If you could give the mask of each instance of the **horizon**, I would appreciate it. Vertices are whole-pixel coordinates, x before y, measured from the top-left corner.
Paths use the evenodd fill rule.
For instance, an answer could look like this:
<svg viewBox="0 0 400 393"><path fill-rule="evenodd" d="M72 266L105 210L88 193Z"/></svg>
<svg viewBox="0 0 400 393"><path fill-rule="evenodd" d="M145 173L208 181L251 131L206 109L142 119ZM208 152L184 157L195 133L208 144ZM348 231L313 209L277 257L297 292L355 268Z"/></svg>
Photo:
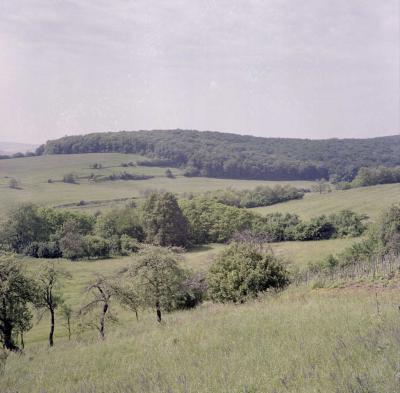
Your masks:
<svg viewBox="0 0 400 393"><path fill-rule="evenodd" d="M0 5L0 103L0 115L3 120L0 139L24 143L40 143L66 135L128 129L205 129L263 137L299 138L303 139L364 138L392 135L400 132L400 50L399 3L394 0L381 3L370 0L342 0L328 4L313 0L294 7L289 0L204 2L185 4L178 0L165 4L155 1L139 1L134 3L118 0L112 3L71 0L67 2L44 0L15 2L7 0Z"/></svg>
<svg viewBox="0 0 400 393"><path fill-rule="evenodd" d="M1 144L6 144L25 145L37 148L38 147L45 144L50 141L59 139L67 137L82 136L93 134L104 133L134 132L147 132L158 131L167 132L179 130L184 131L209 132L214 133L231 134L239 136L248 136L257 138L274 139L295 139L315 141L330 140L361 140L383 138L391 137L400 136L400 132L396 133L375 136L361 137L334 137L318 138L296 137L288 137L266 136L257 135L238 132L234 132L213 130L208 130L186 129L177 128L175 129L156 129L134 130L103 131L101 132L92 131L86 133L65 135L46 140L38 143L28 142L24 141L4 140L0 140L0 149L2 148Z"/></svg>

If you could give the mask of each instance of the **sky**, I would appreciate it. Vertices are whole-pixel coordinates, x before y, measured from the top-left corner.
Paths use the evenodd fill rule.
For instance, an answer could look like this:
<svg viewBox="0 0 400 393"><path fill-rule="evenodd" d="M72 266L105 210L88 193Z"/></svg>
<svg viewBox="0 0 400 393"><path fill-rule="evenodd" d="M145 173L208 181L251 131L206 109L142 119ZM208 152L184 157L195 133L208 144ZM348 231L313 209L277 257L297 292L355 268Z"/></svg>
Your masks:
<svg viewBox="0 0 400 393"><path fill-rule="evenodd" d="M93 132L148 129L188 129L211 130L269 137L330 138L335 137L370 137L400 133L400 1L393 0L156 0L0 0L0 140L38 144L61 136Z"/></svg>

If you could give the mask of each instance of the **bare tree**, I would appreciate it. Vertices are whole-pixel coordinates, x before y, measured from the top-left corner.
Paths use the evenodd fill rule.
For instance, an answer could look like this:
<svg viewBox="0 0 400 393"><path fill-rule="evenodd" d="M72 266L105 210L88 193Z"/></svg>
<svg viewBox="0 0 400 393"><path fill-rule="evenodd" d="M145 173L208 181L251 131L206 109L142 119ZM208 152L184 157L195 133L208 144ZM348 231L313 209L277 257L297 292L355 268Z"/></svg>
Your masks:
<svg viewBox="0 0 400 393"><path fill-rule="evenodd" d="M94 281L90 283L86 289L86 291L92 298L89 302L80 309L79 314L82 315L87 315L99 309L99 317L98 322L94 322L90 321L88 324L98 330L101 338L105 339L105 323L107 318L112 321L116 321L116 317L112 315L110 311L111 299L116 294L115 285L112 280L101 275L98 275Z"/></svg>

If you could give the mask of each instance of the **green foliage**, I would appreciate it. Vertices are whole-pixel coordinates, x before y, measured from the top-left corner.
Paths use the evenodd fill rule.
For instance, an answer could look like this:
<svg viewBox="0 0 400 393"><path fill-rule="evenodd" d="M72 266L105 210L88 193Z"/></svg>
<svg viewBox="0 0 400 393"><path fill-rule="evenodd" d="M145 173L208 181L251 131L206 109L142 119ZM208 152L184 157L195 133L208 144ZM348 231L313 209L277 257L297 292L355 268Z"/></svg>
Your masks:
<svg viewBox="0 0 400 393"><path fill-rule="evenodd" d="M141 300L141 304L154 308L160 313L158 318L161 322L161 310L170 311L181 307L182 301L183 283L188 277L187 272L179 266L179 259L178 255L167 249L159 247L154 247L146 251L130 266L129 275L132 286L136 288L137 294Z"/></svg>
<svg viewBox="0 0 400 393"><path fill-rule="evenodd" d="M109 238L115 235L119 237L126 235L130 237L135 238L139 241L143 241L144 237L143 229L139 215L134 208L127 207L120 209L114 209L109 212L102 214L97 218L95 231L100 237Z"/></svg>
<svg viewBox="0 0 400 393"><path fill-rule="evenodd" d="M34 304L37 309L50 313L50 327L49 342L50 346L53 346L53 339L55 327L55 311L64 303L64 299L61 290L60 278L70 278L70 275L65 271L59 268L56 268L54 264L47 264L42 268L38 277L36 280Z"/></svg>
<svg viewBox="0 0 400 393"><path fill-rule="evenodd" d="M134 132L100 133L78 136L71 136L48 142L37 150L37 154L65 154L89 152L115 152L144 154L155 160L139 163L147 165L186 167L185 174L191 176L202 176L236 178L281 180L290 179L326 179L335 174L338 180L352 180L358 168L367 166L372 167L384 164L390 166L398 165L400 153L400 137L396 136L363 140L310 140L254 137L214 132L201 132L189 130L172 130L168 131L144 131Z"/></svg>
<svg viewBox="0 0 400 393"><path fill-rule="evenodd" d="M257 297L260 293L270 289L283 289L289 282L288 275L280 261L273 254L264 252L252 244L240 243L234 243L217 255L208 275L209 295L212 300L219 302L243 302L250 298Z"/></svg>
<svg viewBox="0 0 400 393"><path fill-rule="evenodd" d="M162 194L151 193L146 200L142 207L142 218L143 226L147 242L162 246L186 246L188 242L188 226L187 221L178 204L176 197L171 193L160 193Z"/></svg>
<svg viewBox="0 0 400 393"><path fill-rule="evenodd" d="M259 186L252 190L236 190L232 189L212 191L205 193L205 197L227 205L246 208L250 208L262 206L267 206L291 200L304 198L304 191L289 185L281 186L283 185L275 185L274 187L266 186Z"/></svg>
<svg viewBox="0 0 400 393"><path fill-rule="evenodd" d="M41 215L38 207L32 204L24 204L19 207L11 211L0 231L0 242L4 247L8 247L17 252L22 252L24 248L34 241L47 241L50 235L50 229Z"/></svg>
<svg viewBox="0 0 400 393"><path fill-rule="evenodd" d="M14 334L27 331L32 327L31 322L32 316L29 305L35 299L35 287L32 281L22 269L21 264L11 257L4 256L0 258L0 339L6 349L13 350L18 349L14 340Z"/></svg>
<svg viewBox="0 0 400 393"><path fill-rule="evenodd" d="M235 232L241 231L250 228L254 216L251 212L234 207L229 206L204 198L196 198L191 200L184 200L180 202L183 213L187 219L189 224L189 233L190 241L196 244L200 244L212 242L224 242L230 239Z"/></svg>
<svg viewBox="0 0 400 393"><path fill-rule="evenodd" d="M362 187L375 185L380 184L400 183L400 167L389 168L384 166L380 166L376 168L370 168L364 167L360 168L356 176L352 182L352 187Z"/></svg>
<svg viewBox="0 0 400 393"><path fill-rule="evenodd" d="M84 256L90 258L105 258L109 257L110 253L111 246L109 241L105 239L98 236L91 235L87 235L83 237L84 249Z"/></svg>
<svg viewBox="0 0 400 393"><path fill-rule="evenodd" d="M135 253L139 251L140 247L140 245L137 239L129 237L129 236L125 234L121 236L120 241L120 250L122 255L130 255L131 253Z"/></svg>
<svg viewBox="0 0 400 393"><path fill-rule="evenodd" d="M76 182L76 176L72 173L68 173L63 175L62 181L65 183L75 184Z"/></svg>

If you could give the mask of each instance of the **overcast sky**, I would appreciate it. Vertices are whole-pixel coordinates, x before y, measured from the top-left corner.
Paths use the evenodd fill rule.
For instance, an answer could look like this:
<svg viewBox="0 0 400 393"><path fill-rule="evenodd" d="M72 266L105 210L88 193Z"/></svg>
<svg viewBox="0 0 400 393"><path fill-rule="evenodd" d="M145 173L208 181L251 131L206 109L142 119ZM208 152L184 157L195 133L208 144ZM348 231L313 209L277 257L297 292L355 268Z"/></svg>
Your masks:
<svg viewBox="0 0 400 393"><path fill-rule="evenodd" d="M399 0L391 0L150 0L0 0L0 140L37 143L64 135L101 131L184 128L223 131L268 136L321 138L336 137L365 137L400 133L399 24Z"/></svg>

